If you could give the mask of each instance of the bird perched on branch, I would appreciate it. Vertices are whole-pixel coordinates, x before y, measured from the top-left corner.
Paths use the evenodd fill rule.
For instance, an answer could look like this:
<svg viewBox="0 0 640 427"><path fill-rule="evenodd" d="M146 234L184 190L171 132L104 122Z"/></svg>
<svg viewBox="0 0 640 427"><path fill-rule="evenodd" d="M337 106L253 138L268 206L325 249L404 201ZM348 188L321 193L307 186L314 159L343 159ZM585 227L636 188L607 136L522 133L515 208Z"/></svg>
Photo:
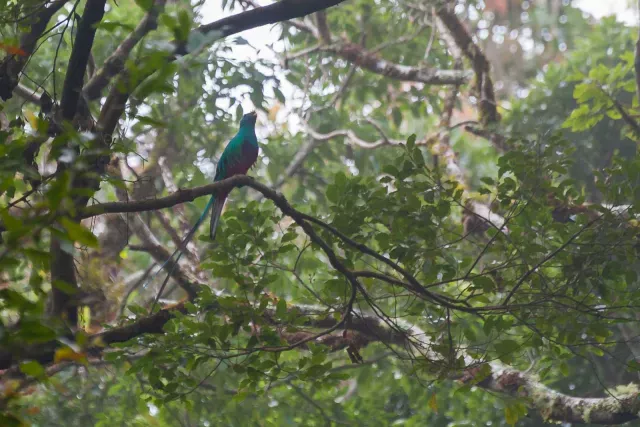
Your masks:
<svg viewBox="0 0 640 427"><path fill-rule="evenodd" d="M249 169L253 167L257 159L259 149L255 132L255 126L257 115L255 111L244 115L240 122L240 128L238 132L229 142L219 160L216 170L214 181L219 181L237 175L246 174ZM209 202L205 211L212 205L212 214L210 224L210 238L214 240L219 219L229 190L225 190L211 197Z"/></svg>
<svg viewBox="0 0 640 427"><path fill-rule="evenodd" d="M232 138L225 148L217 164L214 182L220 181L234 176L246 174L253 166L257 160L259 149L255 129L257 115L255 111L244 115L240 122L240 128L236 135ZM178 253L173 269L182 255L184 249L206 217L209 211L212 210L209 234L214 241L219 220L227 197L231 189L220 191L212 196L198 220L169 258L165 261L158 272L162 271L165 265ZM161 287L156 301L160 297L171 271Z"/></svg>

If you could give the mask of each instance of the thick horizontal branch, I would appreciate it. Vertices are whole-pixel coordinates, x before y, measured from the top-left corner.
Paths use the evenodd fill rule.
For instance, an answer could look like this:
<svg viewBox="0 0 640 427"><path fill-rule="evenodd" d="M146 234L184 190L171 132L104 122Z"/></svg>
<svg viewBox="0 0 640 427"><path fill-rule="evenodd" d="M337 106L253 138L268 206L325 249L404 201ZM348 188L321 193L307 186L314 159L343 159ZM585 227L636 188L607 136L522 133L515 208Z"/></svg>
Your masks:
<svg viewBox="0 0 640 427"><path fill-rule="evenodd" d="M109 213L141 212L171 207L179 203L188 202L205 195L214 194L219 191L231 189L235 186L250 186L272 201L280 209L282 213L292 218L304 231L327 255L332 266L346 277L355 289L358 282L356 275L344 267L327 244L317 236L310 223L318 225L330 231L335 235L355 248L376 258L402 274L411 285L410 290L422 298L451 309L467 312L475 312L496 309L492 307L485 307L471 308L466 306L456 305L446 297L426 290L413 276L396 264L364 245L355 242L334 228L320 220L300 212L292 207L283 195L245 175L239 175L215 183L186 190L182 190L163 198L129 202L119 202L99 204L88 207L79 218L83 219L102 214Z"/></svg>
<svg viewBox="0 0 640 427"><path fill-rule="evenodd" d="M297 23L296 27L311 34L318 39L319 44L286 57L285 62L297 56L307 55L318 51L322 51L334 54L343 58L361 68L386 77L403 81L410 81L422 83L429 85L459 85L469 80L473 75L473 71L459 70L444 70L433 68L409 66L393 63L382 58L377 53L387 45L380 46L374 51L368 50L361 44L336 39L332 37L327 20L326 13L316 13L316 27L307 24ZM416 37L412 34L409 39Z"/></svg>
<svg viewBox="0 0 640 427"><path fill-rule="evenodd" d="M244 175L238 175L233 177L206 185L189 189L180 189L176 192L168 196L162 198L125 202L116 202L96 204L87 207L79 217L80 219L84 219L108 213L122 213L143 212L172 207L178 204L192 201L199 197L215 194L220 191L225 190L229 190L237 186L243 186L255 182L254 178ZM267 191L272 192L275 196L275 192L265 187Z"/></svg>
<svg viewBox="0 0 640 427"><path fill-rule="evenodd" d="M283 0L276 3L253 9L207 24L201 26L196 30L207 35L212 32L218 32L218 38L223 38L249 29L302 17L338 5L346 0Z"/></svg>
<svg viewBox="0 0 640 427"><path fill-rule="evenodd" d="M333 53L362 68L383 76L397 80L417 82L432 85L458 85L467 81L473 76L473 72L469 70L444 70L431 68L408 66L393 63L381 58L377 55L364 49L361 45L354 43L347 43L322 46L320 50L327 52Z"/></svg>
<svg viewBox="0 0 640 427"><path fill-rule="evenodd" d="M640 394L636 388L624 394L609 397L597 398L583 398L571 396L554 391L537 380L533 376L497 363L490 363L491 374L476 385L486 390L525 399L544 419L551 421L558 421L575 424L600 424L607 425L622 424L638 418L638 414L640 410ZM461 381L466 382L473 380L475 375L481 371L478 367L467 370Z"/></svg>
<svg viewBox="0 0 640 427"><path fill-rule="evenodd" d="M470 307L456 304L451 300L443 295L428 291L418 280L398 265L365 245L355 242L333 227L318 219L300 212L292 207L283 195L245 175L240 175L207 185L179 191L163 198L129 202L117 202L100 204L89 206L79 217L83 219L107 213L141 212L171 207L177 204L192 201L196 198L207 195L214 194L222 190L228 190L236 186L250 186L272 201L284 214L292 218L304 231L327 255L332 266L346 277L355 287L357 283L357 276L352 272L346 269L333 253L331 248L317 236L310 223L321 226L356 249L373 257L386 264L396 271L403 275L410 285L409 290L424 299L448 308L465 312L477 312L498 310L503 311L505 306L495 307L490 306L482 307Z"/></svg>

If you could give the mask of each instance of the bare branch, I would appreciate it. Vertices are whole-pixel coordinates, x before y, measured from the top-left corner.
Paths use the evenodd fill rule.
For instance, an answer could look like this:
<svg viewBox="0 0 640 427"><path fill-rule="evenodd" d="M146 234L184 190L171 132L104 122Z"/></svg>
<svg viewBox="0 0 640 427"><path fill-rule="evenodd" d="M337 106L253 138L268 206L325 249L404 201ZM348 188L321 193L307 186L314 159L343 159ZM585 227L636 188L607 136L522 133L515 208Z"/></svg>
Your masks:
<svg viewBox="0 0 640 427"><path fill-rule="evenodd" d="M168 259L171 255L157 239L137 213L131 218L127 222L131 224L130 226L142 242L143 246L152 256L156 262L161 263ZM189 277L176 262L172 260L165 265L164 269L170 272L171 275L186 292L192 298L196 297L197 287L194 280Z"/></svg>
<svg viewBox="0 0 640 427"><path fill-rule="evenodd" d="M293 60L298 58L307 56L320 50L321 45L317 44L291 53L285 56L282 61L286 69L289 62Z"/></svg>
<svg viewBox="0 0 640 427"><path fill-rule="evenodd" d="M486 57L482 51L474 42L470 34L456 15L452 5L446 5L437 9L436 13L438 17L442 22L461 51L471 62L476 76L475 83L475 90L479 98L479 108L480 122L485 125L498 122L500 117L497 111L497 107L493 85L490 75L490 65Z"/></svg>
<svg viewBox="0 0 640 427"><path fill-rule="evenodd" d="M393 63L379 57L375 54L366 50L359 44L347 42L347 43L328 45L321 48L322 51L333 53L363 68L380 75L397 80L418 82L431 85L437 85L460 84L470 79L474 72L463 70L443 70L431 68L408 66Z"/></svg>
<svg viewBox="0 0 640 427"><path fill-rule="evenodd" d="M40 95L38 95L37 90L33 90L19 83L18 83L14 89L14 94L19 96L25 100L40 106Z"/></svg>
<svg viewBox="0 0 640 427"><path fill-rule="evenodd" d="M464 130L470 133L483 138L487 140L492 143L494 147L503 152L509 151L509 148L506 142L506 138L502 135L496 132L495 132L475 126L465 125Z"/></svg>
<svg viewBox="0 0 640 427"><path fill-rule="evenodd" d="M306 1L294 0L283 0L266 6L259 7L222 19L212 23L200 26L197 30L204 34L207 34L215 31L219 33L217 38L222 38L250 29L265 25L272 24L288 20L305 16L338 5L346 0L310 0Z"/></svg>
<svg viewBox="0 0 640 427"><path fill-rule="evenodd" d="M326 14L323 10L315 14L318 33L323 44L329 44L332 42L332 38L328 23Z"/></svg>
<svg viewBox="0 0 640 427"><path fill-rule="evenodd" d="M318 141L325 141L336 138L344 138L351 144L364 149L374 149L388 145L399 145L407 143L402 140L392 140L383 135L381 138L373 142L366 141L360 138L350 129L337 130L324 134L318 132L307 126L305 130L311 137ZM426 145L429 141L425 139L423 140L416 141L416 145Z"/></svg>

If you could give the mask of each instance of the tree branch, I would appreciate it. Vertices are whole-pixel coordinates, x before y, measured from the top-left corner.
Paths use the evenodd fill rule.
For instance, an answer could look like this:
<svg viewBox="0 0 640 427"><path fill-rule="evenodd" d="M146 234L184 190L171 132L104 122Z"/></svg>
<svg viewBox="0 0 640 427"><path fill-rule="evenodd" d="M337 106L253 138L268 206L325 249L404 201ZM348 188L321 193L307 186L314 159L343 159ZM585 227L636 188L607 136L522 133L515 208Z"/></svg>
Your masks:
<svg viewBox="0 0 640 427"><path fill-rule="evenodd" d="M163 10L167 0L155 0L154 4L151 8L145 15L137 26L120 44L104 63L102 67L95 73L83 88L84 95L89 99L95 99L99 97L101 92L109 83L110 79L124 69L124 65L134 47L145 35L157 28L157 20L159 15Z"/></svg>
<svg viewBox="0 0 640 427"><path fill-rule="evenodd" d="M367 149L375 149L384 146L392 146L405 144L405 141L401 140L392 140L383 135L381 138L373 142L366 141L358 137L352 130L348 129L335 130L326 134L319 133L308 126L306 126L305 131L313 138L318 141L325 141L336 138L344 138L351 144L360 148ZM428 139L423 139L416 141L416 145L425 145L428 143Z"/></svg>
<svg viewBox="0 0 640 427"><path fill-rule="evenodd" d="M488 377L478 382L477 386L490 391L526 399L531 407L538 411L545 420L579 424L601 424L605 425L622 424L631 420L638 419L638 414L640 410L640 395L637 390L616 396L601 398L586 398L574 397L557 392L549 388L526 373L492 362L491 367L491 372ZM469 382L480 371L479 367L466 370L466 375L462 378L461 382Z"/></svg>
<svg viewBox="0 0 640 427"><path fill-rule="evenodd" d="M40 95L38 95L36 90L33 90L19 83L18 83L14 89L14 94L19 96L25 100L40 106Z"/></svg>
<svg viewBox="0 0 640 427"><path fill-rule="evenodd" d="M66 72L61 101L61 109L62 119L72 122L78 110L83 81L97 29L97 24L101 21L105 11L106 0L88 0L81 18ZM62 249L59 237L51 236L50 251L52 259L51 272L52 285L49 302L48 315L56 317L61 317L69 322L69 326L73 328L77 327L77 305L68 294L55 286L56 281L62 281L77 290L78 286L73 255ZM77 189L99 189L99 183L96 179L88 174L82 173L73 177L72 188ZM86 196L74 196L74 203L79 206L85 206L90 197ZM98 161L105 156L88 156L87 161L93 158L96 162L96 169L98 173L106 166ZM67 170L66 165L58 162L58 172ZM83 114L88 113L88 109L83 108Z"/></svg>
<svg viewBox="0 0 640 427"><path fill-rule="evenodd" d="M101 21L105 11L106 0L88 0L85 7L78 29L73 48L68 65L63 88L61 102L62 117L66 120L71 121L74 117L77 110L87 66L97 29L97 24Z"/></svg>
<svg viewBox="0 0 640 427"><path fill-rule="evenodd" d="M479 110L480 122L485 125L492 123L497 123L500 119L497 109L497 105L492 81L490 75L490 65L486 57L482 51L474 42L470 34L456 15L451 5L447 5L438 8L436 12L437 16L444 25L463 54L470 60L476 76L475 81L475 90L479 99Z"/></svg>
<svg viewBox="0 0 640 427"><path fill-rule="evenodd" d="M321 142L312 138L307 138L303 144L294 156L293 160L291 162L287 167L284 173L279 177L274 185L274 189L278 189L283 186L286 180L290 177L296 174L300 169L308 157L313 151Z"/></svg>
<svg viewBox="0 0 640 427"><path fill-rule="evenodd" d="M205 195L214 194L222 190L230 189L236 186L248 186L258 191L273 202L280 209L282 213L292 218L317 245L325 252L332 266L346 277L352 285L354 290L360 288L356 275L345 267L337 258L330 247L316 234L310 224L315 224L324 228L354 248L375 258L384 263L402 275L410 285L409 290L418 296L428 301L453 309L465 312L473 312L497 310L504 311L504 306L492 307L469 307L455 304L450 298L427 290L415 277L396 263L376 252L367 246L354 241L333 227L314 217L305 214L293 208L281 194L245 175L239 175L204 186L183 190L163 198L148 200L128 202L120 202L99 204L86 208L80 217L85 218L107 213L139 212L167 208L179 203L183 203Z"/></svg>
<svg viewBox="0 0 640 427"><path fill-rule="evenodd" d="M277 3L239 13L199 27L193 31L208 35L214 35L208 40L211 42L246 30L303 16L340 4L345 0L284 0ZM98 126L104 133L111 135L115 129L117 123L125 108L128 98L137 85L150 75L140 76L136 84L132 84L131 76L126 72L121 74L108 96L100 115ZM178 55L189 54L184 43L177 45L173 53L167 59L168 63L174 61Z"/></svg>
<svg viewBox="0 0 640 427"><path fill-rule="evenodd" d="M431 68L407 66L393 63L379 57L375 54L366 50L360 45L355 43L347 42L347 43L327 45L320 48L321 51L333 53L363 68L380 75L397 80L418 82L431 85L457 85L469 80L473 73L465 70L443 70Z"/></svg>
<svg viewBox="0 0 640 427"><path fill-rule="evenodd" d="M51 18L57 12L63 7L67 0L57 0L50 3L45 7L35 16L34 21L29 30L22 35L20 42L20 49L27 55L9 55L4 58L0 64L0 99L7 100L12 97L14 89L18 84L20 74L32 55L39 39L45 30Z"/></svg>
<svg viewBox="0 0 640 427"><path fill-rule="evenodd" d="M487 372L482 370L482 364L469 359L467 364L474 365L448 377L463 383L471 383L485 390L517 398L522 398L545 419L551 421L559 421L581 424L587 423L611 425L624 423L638 418L640 407L639 392L635 390L604 398L583 398L566 395L551 389L537 380L533 376L506 366L498 362L486 362L490 369L487 377L475 378L479 374ZM398 321L398 328L391 328L375 315L358 312L348 324L343 325L342 329L358 332L352 339L356 339L359 346L364 346L375 341L390 345L417 347L428 349L432 346L427 338L427 334L416 326L405 321ZM99 355L103 350L102 345L108 346L112 344L128 341L144 334L162 334L164 325L173 317L175 312L187 313L182 303L171 308L165 309L124 326L118 327L92 336L89 340L90 345L100 344L89 349L90 355ZM29 359L37 360L41 363L52 363L55 349L47 346L29 351ZM335 350L343 349L347 343L344 338L336 335L330 335L316 343L326 345ZM290 305L288 309L305 316L323 312L310 306L298 305ZM315 327L333 327L339 322L330 316L323 316L317 321L311 321ZM442 356L427 349L429 358L434 363L443 363ZM10 368L3 358L5 350L0 350L0 369ZM3 374L3 379L13 378L14 372L8 371ZM293 341L297 338L290 334L284 337ZM211 306L209 310L218 310L219 306Z"/></svg>
<svg viewBox="0 0 640 427"><path fill-rule="evenodd" d="M328 23L326 13L323 11L315 13L317 29L322 43L325 44L331 44L332 38Z"/></svg>
<svg viewBox="0 0 640 427"><path fill-rule="evenodd" d="M276 3L246 11L217 21L212 23L200 26L197 31L206 34L216 31L218 39L250 29L265 25L272 24L292 19L301 17L333 7L345 1L346 0L283 0Z"/></svg>

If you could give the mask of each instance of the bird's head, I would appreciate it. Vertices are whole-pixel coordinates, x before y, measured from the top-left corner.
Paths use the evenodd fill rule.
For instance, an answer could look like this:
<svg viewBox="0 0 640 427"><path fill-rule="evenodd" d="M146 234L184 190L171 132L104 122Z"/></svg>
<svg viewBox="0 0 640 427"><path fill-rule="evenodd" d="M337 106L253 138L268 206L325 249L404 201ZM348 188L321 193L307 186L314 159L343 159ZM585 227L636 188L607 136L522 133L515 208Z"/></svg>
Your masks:
<svg viewBox="0 0 640 427"><path fill-rule="evenodd" d="M243 116L240 122L240 126L247 126L245 125L255 126L256 121L257 117L257 113L254 111L251 112L244 115Z"/></svg>

